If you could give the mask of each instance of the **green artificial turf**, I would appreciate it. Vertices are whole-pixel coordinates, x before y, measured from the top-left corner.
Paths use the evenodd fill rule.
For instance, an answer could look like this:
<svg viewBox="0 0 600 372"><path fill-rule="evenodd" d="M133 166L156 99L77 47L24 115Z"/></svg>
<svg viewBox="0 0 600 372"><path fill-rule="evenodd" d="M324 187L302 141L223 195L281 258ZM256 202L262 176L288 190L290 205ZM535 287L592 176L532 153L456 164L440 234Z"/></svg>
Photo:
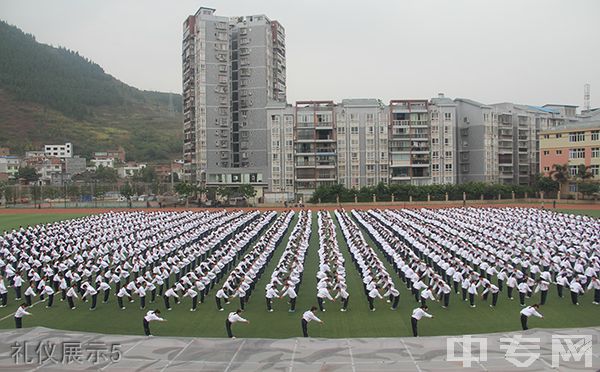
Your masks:
<svg viewBox="0 0 600 372"><path fill-rule="evenodd" d="M116 298L112 292L108 304L102 304L99 293L97 310L89 311L89 304L78 302L76 310L72 310L56 296L53 308L46 310L44 302L29 309L33 316L24 318L24 327L41 326L58 329L119 334L143 334L142 317L148 309L158 308L168 321L163 323L153 322L151 328L154 335L169 336L226 337L224 322L228 312L237 309L238 303L237 297L221 312L217 311L214 298L217 289L223 284L223 279L210 293L204 304L199 304L197 312L190 312L191 300L185 297L180 305L172 305L173 311L166 311L161 298L156 304L149 304L145 310L139 310L139 302L125 304L126 310L117 309ZM348 312L340 312L340 302L326 302L326 312L317 314L324 322L323 326L311 321L309 325L309 334L314 337L341 338L350 337L387 337L410 336L410 314L418 304L370 239L367 233L362 231L368 243L378 252L401 293L400 305L397 311L390 310L390 305L383 300L376 300L376 312L370 312L359 274L353 263L335 216L331 213L336 225L340 250L346 259L347 282L350 295ZM314 210L310 247L306 256L303 279L298 295L296 313L289 313L286 299L275 299L273 313L266 312L264 288L287 243L289 235L298 220L295 216L259 282L242 316L250 320L251 324L234 324L233 333L238 337L269 338L301 337L300 319L303 311L316 304L316 274L318 270L318 247L317 214ZM476 309L471 308L456 295L452 294L449 309L442 309L439 303L429 303L430 311L435 317L418 322L421 336L469 334L520 330L518 298L510 302L504 292L500 294L497 309L492 309L478 297ZM580 306L573 306L567 297L561 299L557 297L556 289L552 286L548 299L548 303L540 309L545 319L531 317L529 324L531 328L538 327L550 328L600 326L600 306L592 305L592 293L587 293L580 301ZM78 216L74 215L16 215L12 216L0 216L0 230L20 225L48 222ZM0 309L0 328L14 328L12 313L18 305L11 288L9 292L9 306ZM531 304L539 300L539 293L526 302Z"/></svg>
<svg viewBox="0 0 600 372"><path fill-rule="evenodd" d="M557 209L556 211L560 213L575 214L586 215L597 218L600 218L600 210L587 210L567 209Z"/></svg>
<svg viewBox="0 0 600 372"><path fill-rule="evenodd" d="M37 214L34 213L30 214L0 214L0 233L8 230L17 229L22 226L25 227L38 224L46 223L50 223L58 221L81 217L89 214L86 213L64 214Z"/></svg>

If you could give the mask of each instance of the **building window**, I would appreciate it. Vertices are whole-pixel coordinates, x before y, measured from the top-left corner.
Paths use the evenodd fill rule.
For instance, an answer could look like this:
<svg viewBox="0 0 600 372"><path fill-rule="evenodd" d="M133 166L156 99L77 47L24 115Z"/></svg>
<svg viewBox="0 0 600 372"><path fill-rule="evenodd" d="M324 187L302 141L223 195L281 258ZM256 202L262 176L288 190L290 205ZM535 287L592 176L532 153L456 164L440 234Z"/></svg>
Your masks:
<svg viewBox="0 0 600 372"><path fill-rule="evenodd" d="M439 158L439 151L433 151L432 154L432 158L435 159Z"/></svg>
<svg viewBox="0 0 600 372"><path fill-rule="evenodd" d="M585 157L585 148L578 148L574 149L569 149L569 159L584 159Z"/></svg>
<svg viewBox="0 0 600 372"><path fill-rule="evenodd" d="M543 170L544 168L544 172L549 172L550 171L550 167L544 167Z"/></svg>
<svg viewBox="0 0 600 372"><path fill-rule="evenodd" d="M445 158L452 158L452 151L445 151Z"/></svg>
<svg viewBox="0 0 600 372"><path fill-rule="evenodd" d="M439 164L432 164L432 171L434 172L438 172L439 170Z"/></svg>
<svg viewBox="0 0 600 372"><path fill-rule="evenodd" d="M585 132L570 132L569 135L569 142L578 142L585 141Z"/></svg>
<svg viewBox="0 0 600 372"><path fill-rule="evenodd" d="M549 151L548 150L544 150L543 153L543 155L549 155Z"/></svg>
<svg viewBox="0 0 600 372"><path fill-rule="evenodd" d="M556 150L556 155L562 155L562 150Z"/></svg>
<svg viewBox="0 0 600 372"><path fill-rule="evenodd" d="M570 166L569 167L569 174L572 176L576 176L578 172L578 166L572 165Z"/></svg>
<svg viewBox="0 0 600 372"><path fill-rule="evenodd" d="M444 113L444 120L449 121L452 119L452 114L450 113Z"/></svg>
<svg viewBox="0 0 600 372"><path fill-rule="evenodd" d="M556 136L556 138L562 138L562 133L557 133Z"/></svg>
<svg viewBox="0 0 600 372"><path fill-rule="evenodd" d="M590 173L594 176L599 176L600 174L600 165L591 165L590 168Z"/></svg>
<svg viewBox="0 0 600 372"><path fill-rule="evenodd" d="M544 134L543 137L545 139L549 139L550 135L548 134Z"/></svg>
<svg viewBox="0 0 600 372"><path fill-rule="evenodd" d="M596 141L600 139L600 130L595 130L591 132L591 139L592 141Z"/></svg>
<svg viewBox="0 0 600 372"><path fill-rule="evenodd" d="M445 168L446 172L451 171L452 171L452 164L445 164Z"/></svg>
<svg viewBox="0 0 600 372"><path fill-rule="evenodd" d="M351 134L355 135L359 133L359 129L358 126L352 126L351 129Z"/></svg>
<svg viewBox="0 0 600 372"><path fill-rule="evenodd" d="M591 155L592 158L600 158L600 147L596 147L598 148L592 148Z"/></svg>

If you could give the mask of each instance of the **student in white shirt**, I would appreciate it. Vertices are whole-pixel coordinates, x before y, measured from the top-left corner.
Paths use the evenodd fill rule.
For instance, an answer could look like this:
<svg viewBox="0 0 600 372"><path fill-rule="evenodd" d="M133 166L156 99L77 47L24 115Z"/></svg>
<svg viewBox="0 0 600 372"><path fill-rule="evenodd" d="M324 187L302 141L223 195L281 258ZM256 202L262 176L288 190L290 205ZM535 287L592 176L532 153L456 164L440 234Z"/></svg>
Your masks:
<svg viewBox="0 0 600 372"><path fill-rule="evenodd" d="M326 310L323 303L325 298L329 299L331 301L335 301L335 300L331 295L328 290L327 287L323 287L318 289L317 296L317 300L319 307L320 311L324 312Z"/></svg>
<svg viewBox="0 0 600 372"><path fill-rule="evenodd" d="M32 315L32 314L26 311L26 310L28 306L26 303L23 303L16 311L14 316L15 320L16 327L17 329L22 328L22 317L25 315Z"/></svg>
<svg viewBox="0 0 600 372"><path fill-rule="evenodd" d="M149 324L150 322L155 321L160 321L162 322L167 321L157 315L160 315L160 310L156 310L152 311L148 311L146 315L143 319L143 326L145 335L150 337L152 336L150 331Z"/></svg>
<svg viewBox="0 0 600 372"><path fill-rule="evenodd" d="M541 306L545 305L547 298L549 287L549 282L546 281L540 278L539 280L538 278L536 289L535 287L535 292L541 292L541 299L540 304Z"/></svg>
<svg viewBox="0 0 600 372"><path fill-rule="evenodd" d="M89 283L84 287L85 291L82 297L87 297L85 296L90 295L92 299L92 304L90 308L92 311L96 309L97 299L98 293L96 289L90 284Z"/></svg>
<svg viewBox="0 0 600 372"><path fill-rule="evenodd" d="M492 304L489 305L490 307L495 308L497 304L498 296L500 290L499 287L491 283L488 283L485 290L483 291L482 296L482 297L491 292L492 294Z"/></svg>
<svg viewBox="0 0 600 372"><path fill-rule="evenodd" d="M590 280L587 289L589 290L594 289L594 301L591 303L595 305L600 305L600 279L596 276L594 274Z"/></svg>
<svg viewBox="0 0 600 372"><path fill-rule="evenodd" d="M534 305L526 307L520 311L520 316L522 328L524 330L528 330L528 327L527 322L529 317L533 315L543 319L543 315L538 312L539 306L538 304L534 304Z"/></svg>
<svg viewBox="0 0 600 372"><path fill-rule="evenodd" d="M174 297L176 300L176 302L179 298L179 295L177 294L175 290L175 286L173 286L165 291L163 295L164 305L165 303L165 308L168 310L172 310L169 299L170 297Z"/></svg>
<svg viewBox="0 0 600 372"><path fill-rule="evenodd" d="M473 280L469 285L468 290L469 298L469 302L471 307L474 308L476 307L475 302L475 296L477 296L477 281Z"/></svg>
<svg viewBox="0 0 600 372"><path fill-rule="evenodd" d="M4 277L0 275L0 297L2 301L2 303L0 306L1 307L5 307L7 304L8 291L7 290L4 281Z"/></svg>
<svg viewBox="0 0 600 372"><path fill-rule="evenodd" d="M223 290L222 288L218 290L215 296L216 304L219 311L223 311L224 310L221 303L221 299L224 299L226 304L228 304L229 303L227 294L226 294L224 288Z"/></svg>
<svg viewBox="0 0 600 372"><path fill-rule="evenodd" d="M369 307L371 311L375 311L374 302L373 304L374 299L378 297L381 299L383 298L379 292L379 286L376 286L368 292L368 297Z"/></svg>
<svg viewBox="0 0 600 372"><path fill-rule="evenodd" d="M121 310L125 310L126 309L123 304L123 297L128 296L126 297L130 297L130 292L129 294L127 290L124 286L120 288L117 293L117 302L118 306Z"/></svg>
<svg viewBox="0 0 600 372"><path fill-rule="evenodd" d="M336 300L339 296L341 299L342 306L340 310L342 312L346 312L349 300L349 294L346 289L345 285L338 289L339 290L335 297ZM397 299L393 302L397 305ZM399 293L398 291L398 297L397 297L399 300Z"/></svg>
<svg viewBox="0 0 600 372"><path fill-rule="evenodd" d="M579 305L578 301L578 297L581 293L582 296L584 294L584 290L582 286L579 281L579 277L571 282L570 287L571 294L571 298L573 305Z"/></svg>
<svg viewBox="0 0 600 372"><path fill-rule="evenodd" d="M48 308L52 307L54 298L54 294L55 292L53 288L48 285L45 285L43 289L43 293L47 295L48 295L48 301L46 307L47 308Z"/></svg>
<svg viewBox="0 0 600 372"><path fill-rule="evenodd" d="M24 293L25 299L27 306L31 306L32 302L32 297L35 297L36 295L35 291L34 282L30 282L30 286L26 289Z"/></svg>
<svg viewBox="0 0 600 372"><path fill-rule="evenodd" d="M234 339L235 339L235 336L233 336L231 327L233 323L241 322L245 323L249 323L251 322L246 319L243 318L239 315L243 312L240 308L234 312L229 313L229 314L225 322L226 329L228 337Z"/></svg>
<svg viewBox="0 0 600 372"><path fill-rule="evenodd" d="M287 312L295 312L295 308L296 304L297 294L295 290L294 285L289 285L288 287L284 288L280 297L281 298L286 295L287 295L290 301L290 308Z"/></svg>
<svg viewBox="0 0 600 372"><path fill-rule="evenodd" d="M72 310L76 309L74 302L74 298L75 299L79 298L76 292L76 286L77 286L74 282L71 287L68 290L66 294L67 301L70 308Z"/></svg>
<svg viewBox="0 0 600 372"><path fill-rule="evenodd" d="M421 306L426 306L426 302L428 298L429 299L433 301L435 301L435 298L432 291L432 287L430 286L429 286L421 292L420 296Z"/></svg>
<svg viewBox="0 0 600 372"><path fill-rule="evenodd" d="M265 294L267 310L269 312L273 312L272 306L272 302L273 298L278 297L278 294L274 287L271 287L266 290L266 294Z"/></svg>
<svg viewBox="0 0 600 372"><path fill-rule="evenodd" d="M515 299L513 297L513 291L515 287L516 287L518 283L516 278L514 277L516 276L510 276L507 280L507 294L509 299L511 300Z"/></svg>
<svg viewBox="0 0 600 372"><path fill-rule="evenodd" d="M433 318L434 316L426 312L429 308L425 305L420 307L413 310L411 317L411 323L413 335L414 337L418 337L418 330L417 325L419 320L423 317Z"/></svg>
<svg viewBox="0 0 600 372"><path fill-rule="evenodd" d="M302 330L303 334L303 337L309 337L308 332L307 326L310 321L315 321L321 324L325 323L317 317L316 314L318 308L316 306L312 306L310 310L303 313L301 321Z"/></svg>

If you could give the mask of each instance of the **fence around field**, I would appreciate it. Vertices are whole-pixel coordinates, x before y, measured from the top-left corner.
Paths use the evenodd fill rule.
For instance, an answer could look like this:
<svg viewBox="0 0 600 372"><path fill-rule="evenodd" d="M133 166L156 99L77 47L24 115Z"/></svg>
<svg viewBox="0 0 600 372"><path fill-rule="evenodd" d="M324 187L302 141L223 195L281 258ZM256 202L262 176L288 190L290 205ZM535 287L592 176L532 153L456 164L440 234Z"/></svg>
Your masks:
<svg viewBox="0 0 600 372"><path fill-rule="evenodd" d="M135 182L131 184L134 195L129 202L120 192L122 185L93 183L79 184L68 184L64 186L14 185L5 186L4 197L0 199L0 208L52 209L93 208L141 208L184 207L185 203L173 192L173 186L168 183L147 183ZM351 197L346 196L333 200L310 202L305 202L304 206L327 207L352 204L361 205L387 206L432 205L436 206L443 205L454 206L462 204L474 205L481 204L518 204L537 203L549 206L556 203L578 205L587 204L600 205L600 201L593 199L580 199L576 196L569 194L547 193L539 192L531 193L517 192L492 194L488 193L477 194L469 192L463 193L441 193L427 194L419 193L412 195L405 193L383 196L358 194ZM287 204L283 202L251 204L262 207L283 207ZM297 205L297 203L288 202L287 206ZM189 207L198 206L189 203Z"/></svg>
<svg viewBox="0 0 600 372"><path fill-rule="evenodd" d="M129 202L120 192L122 185L114 184L87 183L83 184L68 184L63 186L35 185L10 185L5 187L3 198L0 198L0 206L4 208L114 208L128 208L159 207L164 200L165 206L176 204L171 200L165 201L165 197L157 197L157 195L169 194L171 199L175 198L172 185L167 183L143 183L138 182L130 184L134 195Z"/></svg>

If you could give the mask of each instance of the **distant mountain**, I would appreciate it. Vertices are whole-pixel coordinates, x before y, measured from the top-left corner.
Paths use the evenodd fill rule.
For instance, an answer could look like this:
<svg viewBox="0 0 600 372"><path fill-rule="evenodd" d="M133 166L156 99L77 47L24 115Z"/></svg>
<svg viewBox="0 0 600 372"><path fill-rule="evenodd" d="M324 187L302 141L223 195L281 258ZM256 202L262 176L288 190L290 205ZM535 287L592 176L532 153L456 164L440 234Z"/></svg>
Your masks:
<svg viewBox="0 0 600 372"><path fill-rule="evenodd" d="M147 161L158 161L181 156L182 150L182 95L139 90L120 81L105 72L100 66L72 51L61 47L57 48L37 42L34 36L24 33L19 29L0 20L0 146L9 146L14 153L41 148L42 144L74 143L75 153L89 157L92 152L122 146L126 151L128 160Z"/></svg>

